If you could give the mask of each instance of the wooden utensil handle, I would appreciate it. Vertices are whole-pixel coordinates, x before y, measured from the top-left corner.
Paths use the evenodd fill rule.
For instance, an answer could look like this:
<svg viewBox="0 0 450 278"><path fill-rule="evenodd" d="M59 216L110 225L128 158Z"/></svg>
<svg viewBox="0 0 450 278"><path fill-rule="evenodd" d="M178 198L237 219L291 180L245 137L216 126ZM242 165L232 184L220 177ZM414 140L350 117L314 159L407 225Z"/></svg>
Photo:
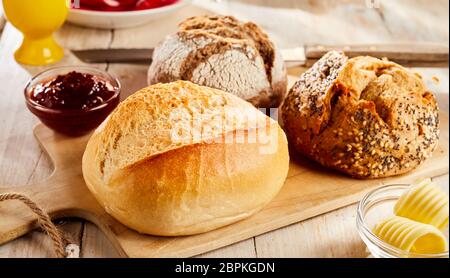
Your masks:
<svg viewBox="0 0 450 278"><path fill-rule="evenodd" d="M334 50L342 50L349 58L360 56L371 56L379 58L386 58L392 61L401 62L399 63L408 62L437 63L448 63L449 55L449 48L445 45L430 43L416 43L413 42L409 43L383 44L342 45L307 45L305 48L305 55L308 60L316 60L320 58L329 51Z"/></svg>

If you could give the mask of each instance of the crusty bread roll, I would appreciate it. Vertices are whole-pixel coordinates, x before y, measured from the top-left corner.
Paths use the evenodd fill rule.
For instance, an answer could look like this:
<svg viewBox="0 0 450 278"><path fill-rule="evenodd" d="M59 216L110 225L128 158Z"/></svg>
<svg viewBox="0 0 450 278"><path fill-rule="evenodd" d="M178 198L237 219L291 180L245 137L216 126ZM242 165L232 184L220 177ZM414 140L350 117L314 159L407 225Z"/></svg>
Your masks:
<svg viewBox="0 0 450 278"><path fill-rule="evenodd" d="M270 201L280 190L287 175L289 159L285 134L277 123L240 98L222 91L200 86L183 80L174 83L153 85L138 92L126 99L95 132L89 142L83 157L83 174L89 189L108 213L125 225L142 233L165 236L187 235L205 232L237 221L254 214Z"/></svg>
<svg viewBox="0 0 450 278"><path fill-rule="evenodd" d="M438 143L439 135L439 125L438 108L433 94L428 92L421 77L394 63L370 57L360 57L349 59L342 53L334 51L327 54L310 69L304 73L290 91L282 107L282 118L289 141L297 150L327 167L336 169L357 178L373 178L386 177L405 173L415 168L431 155Z"/></svg>
<svg viewBox="0 0 450 278"><path fill-rule="evenodd" d="M179 80L187 80L202 85L223 90L245 99L257 107L269 108L278 107L281 103L287 91L287 76L284 62L279 52L273 43L263 31L255 23L243 23L231 16L201 16L188 19L181 24L177 33L169 36L156 48L153 57L153 62L148 72L148 84L164 83Z"/></svg>

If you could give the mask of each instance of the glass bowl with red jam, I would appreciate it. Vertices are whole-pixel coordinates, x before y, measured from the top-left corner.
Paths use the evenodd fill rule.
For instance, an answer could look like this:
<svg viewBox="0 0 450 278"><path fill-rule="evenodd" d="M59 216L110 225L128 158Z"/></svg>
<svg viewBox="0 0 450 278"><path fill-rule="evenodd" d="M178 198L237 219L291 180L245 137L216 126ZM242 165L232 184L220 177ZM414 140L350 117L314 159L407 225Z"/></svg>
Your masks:
<svg viewBox="0 0 450 278"><path fill-rule="evenodd" d="M60 133L70 136L80 136L86 134L100 125L112 111L116 108L120 101L120 91L121 89L119 81L106 72L101 70L81 66L79 67L64 67L54 68L43 72L37 75L29 81L25 89L25 94L26 104L29 110L41 120L43 124Z"/></svg>

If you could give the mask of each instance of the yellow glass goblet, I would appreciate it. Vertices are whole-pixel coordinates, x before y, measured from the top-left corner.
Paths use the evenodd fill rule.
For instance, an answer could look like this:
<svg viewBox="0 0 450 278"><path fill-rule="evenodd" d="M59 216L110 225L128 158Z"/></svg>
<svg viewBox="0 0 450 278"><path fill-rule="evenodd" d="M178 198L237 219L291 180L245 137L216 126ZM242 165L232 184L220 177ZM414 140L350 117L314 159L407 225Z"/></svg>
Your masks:
<svg viewBox="0 0 450 278"><path fill-rule="evenodd" d="M15 53L15 58L17 62L29 65L44 65L57 62L64 56L64 51L56 42L53 37L53 33L61 27L67 17L68 11L68 0L3 0L3 5L6 17L12 25L22 32L24 38L21 46Z"/></svg>

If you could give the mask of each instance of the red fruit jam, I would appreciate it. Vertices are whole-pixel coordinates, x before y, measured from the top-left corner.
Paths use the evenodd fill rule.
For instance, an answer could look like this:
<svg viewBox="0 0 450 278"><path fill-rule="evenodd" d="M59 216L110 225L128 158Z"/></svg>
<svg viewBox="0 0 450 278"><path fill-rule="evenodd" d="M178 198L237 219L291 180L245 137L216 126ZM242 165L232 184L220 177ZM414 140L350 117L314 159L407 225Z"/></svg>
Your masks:
<svg viewBox="0 0 450 278"><path fill-rule="evenodd" d="M138 0L135 7L135 10L144 10L157 8L174 4L179 1L177 0Z"/></svg>
<svg viewBox="0 0 450 278"><path fill-rule="evenodd" d="M72 0L72 8L88 10L114 12L140 10L152 9L170 5L175 3L180 0L77 0L79 1Z"/></svg>
<svg viewBox="0 0 450 278"><path fill-rule="evenodd" d="M29 110L39 118L44 124L58 132L71 136L77 136L85 134L94 129L110 114L119 103L120 99L120 85L118 81L114 79L106 73L98 70L83 68L83 72L73 71L69 71L65 68L59 69L57 68L43 73L37 76L30 81L25 90L26 103Z"/></svg>
<svg viewBox="0 0 450 278"><path fill-rule="evenodd" d="M101 105L106 101L112 98L115 94L114 87L106 81L90 74L73 71L64 75L59 75L55 78L45 83L38 84L34 87L30 96L31 100L42 106L53 109L71 109L88 110Z"/></svg>

